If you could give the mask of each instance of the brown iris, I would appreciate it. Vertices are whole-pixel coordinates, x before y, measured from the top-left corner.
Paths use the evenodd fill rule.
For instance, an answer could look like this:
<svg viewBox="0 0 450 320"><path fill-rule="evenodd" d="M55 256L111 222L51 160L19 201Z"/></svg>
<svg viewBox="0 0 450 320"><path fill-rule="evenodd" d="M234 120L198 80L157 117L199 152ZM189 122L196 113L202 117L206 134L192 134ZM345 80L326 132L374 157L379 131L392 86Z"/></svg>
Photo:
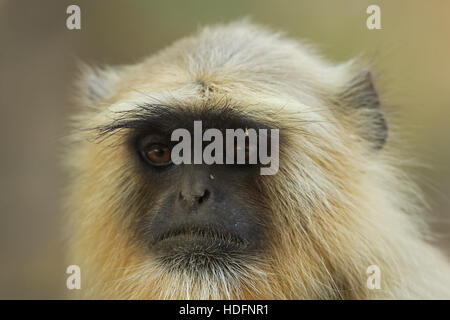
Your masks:
<svg viewBox="0 0 450 320"><path fill-rule="evenodd" d="M148 147L145 151L145 155L147 159L151 164L156 165L166 165L170 163L171 161L171 153L170 149L167 145L161 144L153 144Z"/></svg>

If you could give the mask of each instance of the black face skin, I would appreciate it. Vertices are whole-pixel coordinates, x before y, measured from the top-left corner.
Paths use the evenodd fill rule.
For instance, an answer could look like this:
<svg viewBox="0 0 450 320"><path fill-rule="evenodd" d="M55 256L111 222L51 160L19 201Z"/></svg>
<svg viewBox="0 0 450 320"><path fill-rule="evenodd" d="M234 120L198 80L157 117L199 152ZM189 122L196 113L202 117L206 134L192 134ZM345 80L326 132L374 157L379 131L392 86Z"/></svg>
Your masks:
<svg viewBox="0 0 450 320"><path fill-rule="evenodd" d="M263 229L259 220L263 218L257 208L255 198L249 200L248 192L239 193L240 189L253 187L252 191L257 192L252 184L253 175L255 170L249 168L243 169L233 168L223 165L173 165L166 172L158 174L161 185L161 189L157 197L162 200L161 206L152 215L147 217L147 225L146 236L149 249L165 264L171 267L181 267L186 268L191 264L197 268L206 267L211 264L225 263L230 257L243 258L249 254L254 254L261 250L264 242Z"/></svg>
<svg viewBox="0 0 450 320"><path fill-rule="evenodd" d="M203 112L199 113L183 111L182 114L164 109L159 113L152 109L152 114L145 117L140 116L136 123L127 122L114 124L114 130L119 126L131 128L130 149L137 162L138 174L142 176L148 191L147 205L139 216L138 233L148 249L163 266L171 270L178 269L186 271L212 270L216 268L227 269L233 264L238 265L257 256L264 250L268 225L270 225L270 214L264 204L266 200L259 189L260 165L190 164L174 165L166 155L176 142L170 142L172 130L179 128L184 128L190 131L193 139L193 124L195 120L202 120L203 131L209 128L226 129L267 128L258 123L246 120L242 116L231 113ZM204 147L210 143L205 141Z"/></svg>

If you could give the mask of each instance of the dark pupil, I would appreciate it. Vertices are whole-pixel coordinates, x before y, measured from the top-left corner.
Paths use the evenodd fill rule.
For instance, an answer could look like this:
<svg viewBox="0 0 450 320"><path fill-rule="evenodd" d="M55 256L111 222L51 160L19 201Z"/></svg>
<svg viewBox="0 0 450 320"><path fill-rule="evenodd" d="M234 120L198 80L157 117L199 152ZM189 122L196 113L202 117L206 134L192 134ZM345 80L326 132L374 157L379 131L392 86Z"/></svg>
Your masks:
<svg viewBox="0 0 450 320"><path fill-rule="evenodd" d="M165 150L164 150L160 148L156 149L154 149L153 152L156 157L163 157L165 153Z"/></svg>

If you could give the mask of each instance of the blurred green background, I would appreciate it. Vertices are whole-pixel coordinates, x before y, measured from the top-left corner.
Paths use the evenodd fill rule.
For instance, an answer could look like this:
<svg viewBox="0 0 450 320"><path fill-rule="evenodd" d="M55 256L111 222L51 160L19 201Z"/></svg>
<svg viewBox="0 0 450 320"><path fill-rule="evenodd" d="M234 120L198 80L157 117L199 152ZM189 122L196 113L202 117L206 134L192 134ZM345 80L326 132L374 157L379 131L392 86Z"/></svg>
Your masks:
<svg viewBox="0 0 450 320"><path fill-rule="evenodd" d="M426 166L406 169L412 171L425 191L431 206L430 216L439 239L438 245L450 254L450 168L450 1L364 1L358 0L330 1L202 1L198 0L180 1L59 0L49 1L0 0L0 139L1 143L0 188L0 298L59 298L65 293L65 276L64 252L61 242L62 215L60 202L61 188L64 184L64 176L59 168L60 139L64 136L67 118L73 108L70 102L71 90L77 58L91 63L110 64L128 64L150 54L206 24L225 22L248 16L254 21L286 32L292 37L309 39L318 46L325 56L334 61L344 61L361 54L374 62L374 69L385 103L398 107L396 116L399 128L404 134L404 149ZM66 7L74 3L81 7L82 30L69 31L66 27ZM366 25L366 8L371 4L378 4L381 9L382 30L367 30Z"/></svg>

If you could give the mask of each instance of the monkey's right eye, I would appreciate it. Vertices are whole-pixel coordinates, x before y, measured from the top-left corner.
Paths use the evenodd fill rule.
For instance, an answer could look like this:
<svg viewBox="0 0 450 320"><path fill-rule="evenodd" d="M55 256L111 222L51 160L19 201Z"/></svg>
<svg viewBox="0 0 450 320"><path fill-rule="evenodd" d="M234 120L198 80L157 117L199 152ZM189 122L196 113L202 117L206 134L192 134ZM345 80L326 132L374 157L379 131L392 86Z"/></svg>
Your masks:
<svg viewBox="0 0 450 320"><path fill-rule="evenodd" d="M146 161L152 165L157 166L165 166L171 164L171 152L170 148L166 145L158 143L155 143L143 149L142 152L143 156L146 160Z"/></svg>

